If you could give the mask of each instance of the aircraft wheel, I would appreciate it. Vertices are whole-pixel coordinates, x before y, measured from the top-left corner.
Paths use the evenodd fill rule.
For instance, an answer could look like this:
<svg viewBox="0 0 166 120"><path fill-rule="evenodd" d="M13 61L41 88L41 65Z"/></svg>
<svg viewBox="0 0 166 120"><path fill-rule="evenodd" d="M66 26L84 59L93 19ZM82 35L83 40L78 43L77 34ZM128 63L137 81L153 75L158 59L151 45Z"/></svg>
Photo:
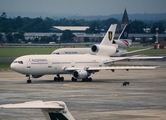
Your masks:
<svg viewBox="0 0 166 120"><path fill-rule="evenodd" d="M54 81L57 81L57 77L54 77Z"/></svg>
<svg viewBox="0 0 166 120"><path fill-rule="evenodd" d="M91 82L92 82L92 78L88 78L88 81Z"/></svg>
<svg viewBox="0 0 166 120"><path fill-rule="evenodd" d="M81 82L86 82L88 80L85 78L81 80L83 81Z"/></svg>
<svg viewBox="0 0 166 120"><path fill-rule="evenodd" d="M31 83L32 81L31 80L27 80L27 83Z"/></svg>
<svg viewBox="0 0 166 120"><path fill-rule="evenodd" d="M62 77L61 76L60 81L64 81L64 77Z"/></svg>
<svg viewBox="0 0 166 120"><path fill-rule="evenodd" d="M76 81L77 81L77 78L76 80L73 76L71 79L73 82Z"/></svg>

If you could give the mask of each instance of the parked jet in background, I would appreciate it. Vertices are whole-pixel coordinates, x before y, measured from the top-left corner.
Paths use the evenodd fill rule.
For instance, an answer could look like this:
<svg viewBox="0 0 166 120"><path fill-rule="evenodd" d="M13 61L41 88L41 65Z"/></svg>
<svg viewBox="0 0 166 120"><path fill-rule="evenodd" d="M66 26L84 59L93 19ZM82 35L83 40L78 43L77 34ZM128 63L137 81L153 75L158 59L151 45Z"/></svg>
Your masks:
<svg viewBox="0 0 166 120"><path fill-rule="evenodd" d="M114 25L111 25L103 39L101 43L100 44L96 44L94 45L90 48L61 48L53 51L52 54L87 54L87 53L91 54L95 54L96 53L92 50L97 50L101 45L105 45L105 47L114 46L119 46L116 48L118 48L115 54L111 55L110 53L110 56L120 56L125 54L125 52L127 52L124 48L130 47L131 45L131 40L129 40L127 39L130 26L131 25L126 25L123 30L118 39L116 41L114 38L115 33L117 25L116 24L112 24ZM110 35L111 39L106 36Z"/></svg>
<svg viewBox="0 0 166 120"><path fill-rule="evenodd" d="M131 46L132 44L132 40L128 39L129 30L130 28L130 24L126 24L124 28L119 36L119 37L116 41L116 38L113 42L114 44L118 44L118 48L127 48Z"/></svg>

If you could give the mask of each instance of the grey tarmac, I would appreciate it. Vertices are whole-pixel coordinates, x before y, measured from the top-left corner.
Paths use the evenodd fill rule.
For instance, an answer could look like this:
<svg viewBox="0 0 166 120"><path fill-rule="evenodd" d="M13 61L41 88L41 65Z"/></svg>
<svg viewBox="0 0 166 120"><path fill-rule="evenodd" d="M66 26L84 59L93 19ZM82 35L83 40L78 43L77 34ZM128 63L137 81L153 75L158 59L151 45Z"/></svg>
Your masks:
<svg viewBox="0 0 166 120"><path fill-rule="evenodd" d="M31 84L26 83L27 78L25 76L12 71L6 71L0 72L0 104L17 103L36 100L51 101L64 101L67 105L71 113L76 120L134 120L166 120L166 72L166 61L153 61L139 62L137 61L132 64L138 64L156 65L160 65L161 67L154 70L132 70L130 71L118 70L114 72L104 70L99 72L92 75L93 81L91 82L70 82L71 75L63 75L66 81L62 82L54 82L53 79L54 75L47 75L37 79L31 79L33 80ZM39 109L0 109L0 120L46 120ZM123 87L121 86L124 81L130 82L130 85Z"/></svg>

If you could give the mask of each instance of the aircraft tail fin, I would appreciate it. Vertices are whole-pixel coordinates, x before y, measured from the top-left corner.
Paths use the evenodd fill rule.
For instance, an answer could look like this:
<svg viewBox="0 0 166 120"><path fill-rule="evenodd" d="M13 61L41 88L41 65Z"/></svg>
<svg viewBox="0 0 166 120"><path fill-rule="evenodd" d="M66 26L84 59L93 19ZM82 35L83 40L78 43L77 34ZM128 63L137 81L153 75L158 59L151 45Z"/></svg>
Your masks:
<svg viewBox="0 0 166 120"><path fill-rule="evenodd" d="M118 39L127 39L128 37L130 26L130 24L126 24L121 33Z"/></svg>
<svg viewBox="0 0 166 120"><path fill-rule="evenodd" d="M108 45L112 44L114 37L117 25L118 24L112 24L105 35L101 43L99 44L104 45Z"/></svg>
<svg viewBox="0 0 166 120"><path fill-rule="evenodd" d="M13 108L30 109L41 109L42 112L46 119L47 120L75 120L74 118L69 111L65 103L61 101L49 101L45 102L38 100L40 101L34 101L21 103L15 104L10 104L0 105L0 108L11 108L9 109Z"/></svg>

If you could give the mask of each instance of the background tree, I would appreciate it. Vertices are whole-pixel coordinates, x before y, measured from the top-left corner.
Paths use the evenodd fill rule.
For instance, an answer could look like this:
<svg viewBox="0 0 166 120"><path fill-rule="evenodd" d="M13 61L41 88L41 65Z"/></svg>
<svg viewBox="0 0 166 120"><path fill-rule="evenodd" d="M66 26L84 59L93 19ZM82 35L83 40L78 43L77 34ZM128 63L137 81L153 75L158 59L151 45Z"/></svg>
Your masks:
<svg viewBox="0 0 166 120"><path fill-rule="evenodd" d="M146 28L146 26L143 22L138 20L133 20L135 21L131 22L130 31L132 33L144 33L144 30L142 29Z"/></svg>
<svg viewBox="0 0 166 120"><path fill-rule="evenodd" d="M6 41L4 42L9 43L13 43L14 41L13 36L11 32L7 33L5 33L6 37Z"/></svg>
<svg viewBox="0 0 166 120"><path fill-rule="evenodd" d="M65 43L66 42L73 42L75 35L73 34L72 33L70 30L67 30L63 31L63 33L60 38L60 41Z"/></svg>
<svg viewBox="0 0 166 120"><path fill-rule="evenodd" d="M162 22L157 22L155 23L154 23L151 29L151 33L154 33L152 34L156 33L156 28L158 28L158 30L159 28L158 33L164 33L165 31L165 30L164 26Z"/></svg>
<svg viewBox="0 0 166 120"><path fill-rule="evenodd" d="M84 40L84 42L90 42L90 39L87 37L85 37Z"/></svg>
<svg viewBox="0 0 166 120"><path fill-rule="evenodd" d="M17 32L19 33L14 33L13 38L15 43L20 42L25 42L24 32Z"/></svg>
<svg viewBox="0 0 166 120"><path fill-rule="evenodd" d="M6 19L7 17L6 13L4 11L0 17L0 19Z"/></svg>
<svg viewBox="0 0 166 120"><path fill-rule="evenodd" d="M86 33L92 33L93 34L100 33L101 27L100 29L100 25L98 21L93 21L95 22L91 22L93 23L91 24L89 29L86 30Z"/></svg>
<svg viewBox="0 0 166 120"><path fill-rule="evenodd" d="M1 33L0 36L0 43L3 43L5 41L3 39L3 35Z"/></svg>
<svg viewBox="0 0 166 120"><path fill-rule="evenodd" d="M58 36L55 34L51 36L52 40L49 42L57 42Z"/></svg>

